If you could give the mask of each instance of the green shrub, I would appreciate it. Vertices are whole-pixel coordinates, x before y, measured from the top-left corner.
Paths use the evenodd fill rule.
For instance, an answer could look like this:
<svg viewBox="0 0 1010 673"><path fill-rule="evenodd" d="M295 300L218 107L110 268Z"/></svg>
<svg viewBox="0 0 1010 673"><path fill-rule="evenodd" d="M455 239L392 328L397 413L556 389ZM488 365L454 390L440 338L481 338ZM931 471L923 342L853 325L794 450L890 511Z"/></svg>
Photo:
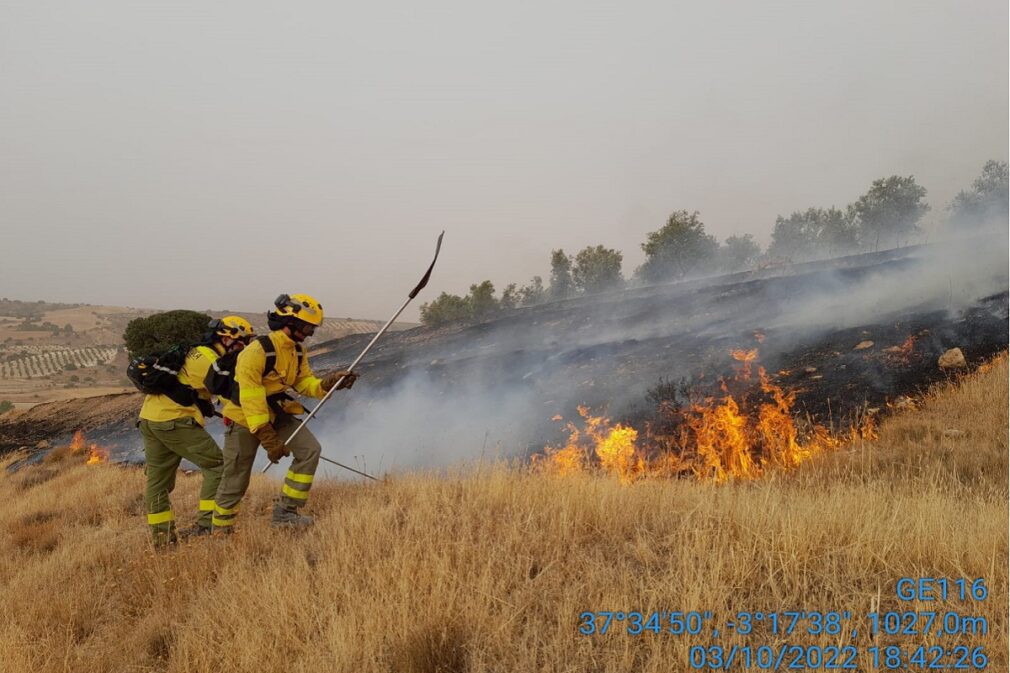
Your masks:
<svg viewBox="0 0 1010 673"><path fill-rule="evenodd" d="M158 353L178 344L192 344L201 341L211 317L206 314L187 310L174 310L132 320L127 325L123 338L130 356L134 357Z"/></svg>
<svg viewBox="0 0 1010 673"><path fill-rule="evenodd" d="M421 323L428 327L436 327L447 324L469 320L472 314L467 298L442 292L436 299L421 306L420 313Z"/></svg>

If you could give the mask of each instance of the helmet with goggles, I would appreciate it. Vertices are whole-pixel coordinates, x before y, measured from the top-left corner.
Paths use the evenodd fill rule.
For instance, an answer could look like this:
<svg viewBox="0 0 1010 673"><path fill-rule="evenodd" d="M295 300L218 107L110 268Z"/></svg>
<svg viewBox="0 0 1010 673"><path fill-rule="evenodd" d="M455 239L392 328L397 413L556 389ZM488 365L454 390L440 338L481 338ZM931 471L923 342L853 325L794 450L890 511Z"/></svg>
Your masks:
<svg viewBox="0 0 1010 673"><path fill-rule="evenodd" d="M286 327L292 329L292 336L300 341L308 336L312 336L316 327L323 323L323 310L321 305L311 296L304 294L282 294L275 301L275 310L267 314L269 328L274 331L282 329Z"/></svg>
<svg viewBox="0 0 1010 673"><path fill-rule="evenodd" d="M212 319L209 324L208 328L215 338L228 337L245 341L255 336L255 332L253 327L249 321L240 316L234 315L230 315L219 319Z"/></svg>

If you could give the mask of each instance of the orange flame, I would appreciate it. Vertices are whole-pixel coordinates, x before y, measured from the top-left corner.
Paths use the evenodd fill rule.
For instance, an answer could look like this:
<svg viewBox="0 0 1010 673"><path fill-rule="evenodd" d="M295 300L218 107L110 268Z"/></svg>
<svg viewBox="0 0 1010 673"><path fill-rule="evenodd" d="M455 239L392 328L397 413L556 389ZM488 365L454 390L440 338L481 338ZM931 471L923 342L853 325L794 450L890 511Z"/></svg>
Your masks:
<svg viewBox="0 0 1010 673"><path fill-rule="evenodd" d="M757 477L757 469L747 437L747 418L740 413L739 404L729 395L724 400L717 402L709 400L706 406L696 405L691 409L695 416L688 419L683 443L693 441L698 460L692 469L697 476L722 482L732 477Z"/></svg>
<svg viewBox="0 0 1010 673"><path fill-rule="evenodd" d="M912 360L916 339L916 335L911 335L899 346L893 346L885 349L885 356L890 359L899 362L906 363Z"/></svg>
<svg viewBox="0 0 1010 673"><path fill-rule="evenodd" d="M753 349L748 351L740 350L731 350L730 353L733 358L742 364L736 376L736 380L745 380L751 378L752 368L752 363L757 359L758 353L758 349Z"/></svg>
<svg viewBox="0 0 1010 673"><path fill-rule="evenodd" d="M543 456L534 457L535 466L561 476L596 469L618 477L625 485L645 476L663 476L692 473L698 478L719 483L737 479L755 479L772 469L794 469L813 455L838 447L842 441L823 426L813 425L801 433L793 418L795 391L786 391L772 381L763 367L758 367L757 387L751 383L752 367L758 356L758 350L731 350L731 356L740 363L733 380L721 382L722 396L705 398L687 408L672 450L648 457L637 444L640 435L636 429L618 424L612 426L608 418L591 415L585 407L578 407L585 424L581 430L569 422L569 437L565 447L547 447ZM876 430L871 416L850 428L850 441L876 439ZM736 398L730 391L731 386L735 389L748 385L750 389ZM750 402L759 389L758 403Z"/></svg>
<svg viewBox="0 0 1010 673"><path fill-rule="evenodd" d="M629 483L645 472L646 462L636 446L638 430L618 424L611 427L609 419L601 416L592 416L587 408L581 406L577 408L585 421L585 429L579 430L574 424L568 423L570 435L564 447L546 447L543 458L533 457L540 467L553 474L564 475L586 471L595 456L600 469L619 478L622 483Z"/></svg>
<svg viewBox="0 0 1010 673"><path fill-rule="evenodd" d="M772 381L764 368L758 366L759 387L764 399L754 407L745 395L737 400L723 384L724 397L720 399L708 398L691 408L680 438L680 451L697 456L692 470L699 478L722 482L734 479L753 479L772 469L793 469L812 456L825 450L837 447L839 443L826 428L815 424L802 436L793 418L795 391L786 391ZM757 349L749 351L732 351L731 355L741 363L734 380L737 384L750 381L753 361L757 358Z"/></svg>
<svg viewBox="0 0 1010 673"><path fill-rule="evenodd" d="M108 449L103 448L93 444L89 448L89 455L86 464L88 465L92 465L109 461L110 455Z"/></svg>
<svg viewBox="0 0 1010 673"><path fill-rule="evenodd" d="M851 425L850 432L850 441L855 442L859 440L871 441L879 438L879 434L874 416L866 416L859 423Z"/></svg>
<svg viewBox="0 0 1010 673"><path fill-rule="evenodd" d="M753 349L746 351L739 349L735 349L730 351L731 356L738 361L746 363L749 363L757 359L758 353L758 349Z"/></svg>
<svg viewBox="0 0 1010 673"><path fill-rule="evenodd" d="M71 455L78 456L87 453L86 465L91 465L108 462L110 457L110 452L108 448L101 447L94 443L87 444L83 431L79 430L74 433L74 435L69 447Z"/></svg>

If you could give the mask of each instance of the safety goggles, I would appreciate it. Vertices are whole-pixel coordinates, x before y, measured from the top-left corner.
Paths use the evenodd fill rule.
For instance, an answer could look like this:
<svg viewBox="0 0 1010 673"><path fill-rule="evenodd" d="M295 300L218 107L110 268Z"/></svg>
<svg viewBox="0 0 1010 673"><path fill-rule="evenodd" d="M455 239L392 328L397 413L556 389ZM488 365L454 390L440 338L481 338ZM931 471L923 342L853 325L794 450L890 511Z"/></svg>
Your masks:
<svg viewBox="0 0 1010 673"><path fill-rule="evenodd" d="M233 338L240 339L246 339L252 336L247 334L246 334L243 329L225 324L221 319L212 319L207 326L213 333L224 335L223 333L227 332L227 335Z"/></svg>
<svg viewBox="0 0 1010 673"><path fill-rule="evenodd" d="M280 309L285 308L289 308L296 312L303 310L312 315L316 314L318 310L322 309L321 305L314 307L305 305L291 297L286 293L278 296L274 303L275 306Z"/></svg>

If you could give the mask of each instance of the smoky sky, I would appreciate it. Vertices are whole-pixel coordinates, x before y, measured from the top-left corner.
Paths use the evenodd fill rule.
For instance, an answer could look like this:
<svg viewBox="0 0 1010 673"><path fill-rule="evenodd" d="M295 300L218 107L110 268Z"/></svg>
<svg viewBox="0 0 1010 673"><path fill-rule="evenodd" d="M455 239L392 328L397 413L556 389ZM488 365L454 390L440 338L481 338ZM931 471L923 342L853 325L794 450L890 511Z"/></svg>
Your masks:
<svg viewBox="0 0 1010 673"><path fill-rule="evenodd" d="M547 274L550 249L602 244L624 251L626 275L643 260L639 244L675 209L699 210L709 232L720 238L747 231L766 243L776 216L811 206L845 206L880 176L913 175L929 190L930 222L978 175L985 160L1008 158L1008 10L1005 2L596 2L265 3L261 2L0 2L0 296L160 308L264 310L280 291L314 293L332 316L382 318L394 310L424 270L439 230L447 230L442 258L423 299L488 278L498 286Z"/></svg>

